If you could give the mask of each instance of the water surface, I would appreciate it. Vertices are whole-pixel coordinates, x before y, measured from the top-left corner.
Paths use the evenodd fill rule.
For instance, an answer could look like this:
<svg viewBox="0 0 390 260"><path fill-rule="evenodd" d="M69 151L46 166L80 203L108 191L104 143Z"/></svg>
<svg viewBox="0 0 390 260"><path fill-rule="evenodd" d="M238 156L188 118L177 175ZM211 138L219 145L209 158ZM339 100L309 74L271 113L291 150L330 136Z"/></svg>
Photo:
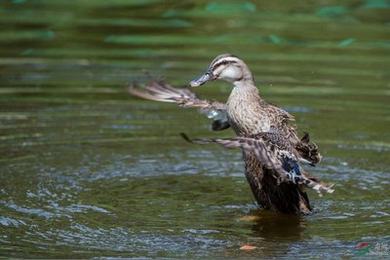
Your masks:
<svg viewBox="0 0 390 260"><path fill-rule="evenodd" d="M390 104L390 76L389 5L384 1L327 1L320 4L308 1L293 3L282 1L246 1L239 3L235 1L84 1L0 1L0 230L0 255L19 257L92 257L96 256L149 257L224 257L228 256L287 257L330 257L372 254L389 255ZM263 97L295 114L300 131L309 131L324 155L324 161L311 172L325 181L336 184L336 193L320 197L310 191L311 201L316 210L312 216L292 218L258 210L245 179L240 152L213 146L196 146L185 143L177 134L184 131L192 137L209 136L232 137L232 130L212 134L207 119L192 110L181 110L170 104L161 104L129 97L125 90L128 82L146 82L145 70L156 76L163 76L173 85L182 86L201 73L214 56L229 51L243 58L253 71ZM226 84L216 82L195 90L200 96L224 101L231 88ZM257 246L249 252L238 249L245 244ZM355 248L361 242L369 242L369 250Z"/></svg>

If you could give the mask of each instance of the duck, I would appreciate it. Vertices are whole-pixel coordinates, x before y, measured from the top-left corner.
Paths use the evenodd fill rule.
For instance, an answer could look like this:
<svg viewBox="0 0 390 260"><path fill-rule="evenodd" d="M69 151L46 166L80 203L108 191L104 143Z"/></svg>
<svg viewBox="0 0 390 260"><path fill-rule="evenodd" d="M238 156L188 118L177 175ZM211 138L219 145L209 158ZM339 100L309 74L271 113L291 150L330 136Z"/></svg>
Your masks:
<svg viewBox="0 0 390 260"><path fill-rule="evenodd" d="M243 60L233 54L222 54L213 59L203 74L190 82L189 86L193 88L199 87L215 80L221 80L229 83L233 87L226 103L201 99L194 93L187 88L175 88L163 81L152 81L143 88L134 83L129 86L129 93L138 97L150 100L175 103L184 108L196 108L211 120L211 130L220 131L230 128L234 131L235 136L230 138L198 138L192 139L182 132L181 136L187 141L194 144L219 144L226 148L236 148L241 149L245 166L245 175L253 195L257 203L261 208L287 214L300 215L305 215L313 212L306 189L312 189L320 195L334 192L333 186L322 182L307 171L305 165L313 167L319 163L322 157L316 144L311 141L307 132L299 139L294 116L283 109L264 100L260 93L250 69Z"/></svg>

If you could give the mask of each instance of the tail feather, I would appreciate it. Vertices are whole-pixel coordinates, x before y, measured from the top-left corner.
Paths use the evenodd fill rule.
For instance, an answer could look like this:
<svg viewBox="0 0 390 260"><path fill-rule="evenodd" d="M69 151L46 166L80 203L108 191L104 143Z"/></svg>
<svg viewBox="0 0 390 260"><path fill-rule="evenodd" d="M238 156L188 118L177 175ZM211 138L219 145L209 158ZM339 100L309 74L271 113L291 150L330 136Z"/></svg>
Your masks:
<svg viewBox="0 0 390 260"><path fill-rule="evenodd" d="M320 182L317 178L313 178L305 176L307 174L303 175L302 175L300 179L298 180L298 184L300 184L312 189L316 191L319 195L320 196L322 196L322 193L333 193L334 191L333 187L334 185L335 184L330 184L330 185Z"/></svg>
<svg viewBox="0 0 390 260"><path fill-rule="evenodd" d="M310 142L310 137L308 133L305 133L301 140L296 144L295 148L303 159L307 161L312 165L319 163L321 161L322 157L319 152L318 147L315 143Z"/></svg>

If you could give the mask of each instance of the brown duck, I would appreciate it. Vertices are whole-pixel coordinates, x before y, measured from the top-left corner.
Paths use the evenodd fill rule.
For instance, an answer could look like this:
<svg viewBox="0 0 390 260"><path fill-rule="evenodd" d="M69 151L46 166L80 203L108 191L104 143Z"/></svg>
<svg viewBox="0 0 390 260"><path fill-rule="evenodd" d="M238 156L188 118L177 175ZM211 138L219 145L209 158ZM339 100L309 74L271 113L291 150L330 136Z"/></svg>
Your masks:
<svg viewBox="0 0 390 260"><path fill-rule="evenodd" d="M226 104L198 99L195 94L187 89L176 89L162 82L153 81L143 89L130 85L129 92L136 96L152 100L176 103L183 107L195 107L212 119L212 129L216 131L222 130L232 127L238 137L223 139L198 139L190 140L185 134L181 135L188 141L201 144L208 143L218 143L228 148L242 148L245 165L245 174L255 198L262 207L280 212L294 214L308 214L312 210L304 187L312 188L317 191L320 195L324 192L333 193L333 188L322 183L316 178L311 176L302 168L301 164L308 164L313 166L318 163L321 159L317 146L309 140L309 135L305 134L302 138L298 138L295 126L290 122L294 120L292 115L280 108L266 102L260 95L248 66L236 56L228 54L223 54L215 58L209 66L205 74L197 79L190 82L190 86L197 87L202 85L209 81L220 79L233 84L233 88Z"/></svg>

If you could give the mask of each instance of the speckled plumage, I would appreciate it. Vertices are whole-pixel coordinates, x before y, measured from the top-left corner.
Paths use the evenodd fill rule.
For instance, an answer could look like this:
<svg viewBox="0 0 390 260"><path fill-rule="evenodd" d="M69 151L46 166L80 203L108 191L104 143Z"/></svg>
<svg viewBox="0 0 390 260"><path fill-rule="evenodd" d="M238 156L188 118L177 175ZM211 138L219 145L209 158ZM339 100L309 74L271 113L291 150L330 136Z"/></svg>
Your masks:
<svg viewBox="0 0 390 260"><path fill-rule="evenodd" d="M238 137L223 139L199 139L191 140L184 135L187 140L197 143L217 143L229 148L242 148L245 165L245 175L258 204L265 208L285 213L300 214L310 213L312 209L307 195L302 187L310 187L319 193L326 192L332 193L332 189L311 176L301 167L302 163L314 165L320 161L321 157L315 144L311 143L307 133L302 139L298 138L295 126L290 122L294 120L292 115L280 108L266 102L260 95L250 71L246 64L236 56L225 54L219 56L212 61L206 73L198 79L191 82L191 86L199 86L211 80L220 79L231 82L234 86L226 104L198 99L193 93L186 89L175 89L162 82L151 82L143 91L133 86L128 89L131 94L148 99L176 103L183 107L196 107L213 120L212 126L213 130L221 130L232 127Z"/></svg>

